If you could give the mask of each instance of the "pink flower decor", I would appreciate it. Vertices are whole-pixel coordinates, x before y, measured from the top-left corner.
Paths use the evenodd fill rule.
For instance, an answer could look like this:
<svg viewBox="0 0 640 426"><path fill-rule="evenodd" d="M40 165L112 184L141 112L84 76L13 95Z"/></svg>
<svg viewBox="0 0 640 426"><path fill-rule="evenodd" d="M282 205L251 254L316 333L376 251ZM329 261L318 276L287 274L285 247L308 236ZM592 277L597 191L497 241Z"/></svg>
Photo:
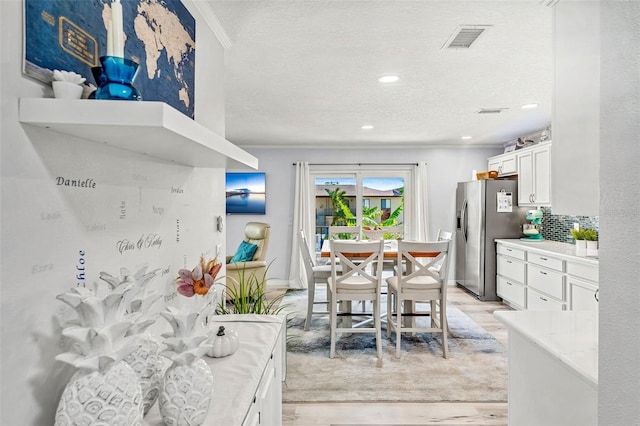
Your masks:
<svg viewBox="0 0 640 426"><path fill-rule="evenodd" d="M204 257L201 256L199 264L192 270L184 269L180 269L178 272L179 276L176 280L177 292L187 297L191 297L195 295L206 295L213 284L217 275L221 268L222 264L216 262L216 258L205 262Z"/></svg>

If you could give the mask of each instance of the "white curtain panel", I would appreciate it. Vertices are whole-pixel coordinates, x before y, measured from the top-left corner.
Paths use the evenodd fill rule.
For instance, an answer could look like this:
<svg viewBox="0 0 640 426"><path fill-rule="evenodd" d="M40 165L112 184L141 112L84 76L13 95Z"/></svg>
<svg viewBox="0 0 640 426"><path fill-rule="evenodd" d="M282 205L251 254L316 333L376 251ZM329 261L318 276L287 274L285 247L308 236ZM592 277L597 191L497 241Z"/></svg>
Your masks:
<svg viewBox="0 0 640 426"><path fill-rule="evenodd" d="M315 197L312 196L311 191L312 186L310 181L309 166L308 162L296 162L296 174L294 202L293 206L292 249L290 262L289 283L289 288L307 288L306 275L303 268L298 241L298 233L302 228L309 243L315 242L315 235L313 219L314 215L313 201ZM314 247L308 247L303 249L305 249L315 251Z"/></svg>
<svg viewBox="0 0 640 426"><path fill-rule="evenodd" d="M427 166L426 162L418 162L414 174L414 196L413 209L414 231L414 238L418 241L429 241L429 235L430 235L427 215L429 210L428 205L427 186Z"/></svg>

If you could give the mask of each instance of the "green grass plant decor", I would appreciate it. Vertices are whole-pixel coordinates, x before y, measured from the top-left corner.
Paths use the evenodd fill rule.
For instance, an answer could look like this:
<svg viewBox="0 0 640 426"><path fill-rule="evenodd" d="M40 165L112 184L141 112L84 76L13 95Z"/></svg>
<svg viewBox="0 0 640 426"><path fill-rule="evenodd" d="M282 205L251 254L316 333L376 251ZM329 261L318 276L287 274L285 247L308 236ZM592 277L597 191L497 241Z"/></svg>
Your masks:
<svg viewBox="0 0 640 426"><path fill-rule="evenodd" d="M575 240L584 240L585 238L584 232L585 230L584 229L580 229L576 230L577 229L571 229L571 234Z"/></svg>
<svg viewBox="0 0 640 426"><path fill-rule="evenodd" d="M570 231L572 235L575 240L580 240L597 241L598 239L598 234L596 230L592 229L583 228L578 230L573 229Z"/></svg>
<svg viewBox="0 0 640 426"><path fill-rule="evenodd" d="M244 268L240 271L237 286L234 288L226 288L231 296L229 301L222 300L216 310L216 314L259 314L276 315L280 313L285 306L279 306L284 293L271 299L266 299L266 284L267 280L266 276L270 263L261 276L257 276L255 272L247 273Z"/></svg>

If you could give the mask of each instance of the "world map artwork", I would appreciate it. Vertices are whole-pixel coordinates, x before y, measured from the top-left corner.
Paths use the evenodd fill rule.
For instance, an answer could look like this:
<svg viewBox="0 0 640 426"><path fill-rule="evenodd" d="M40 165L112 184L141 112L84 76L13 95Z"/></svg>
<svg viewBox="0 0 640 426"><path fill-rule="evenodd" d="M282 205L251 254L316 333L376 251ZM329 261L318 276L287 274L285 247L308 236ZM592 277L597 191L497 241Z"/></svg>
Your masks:
<svg viewBox="0 0 640 426"><path fill-rule="evenodd" d="M140 64L133 84L141 94L143 101L163 101L190 117L194 118L195 68L195 20L180 0L121 0L125 41L124 56ZM88 83L97 85L92 76L91 68L100 65L99 57L106 55L107 35L107 24L111 17L111 0L25 0L25 54L24 71L26 75L47 83L51 82L54 69L76 72L86 78Z"/></svg>

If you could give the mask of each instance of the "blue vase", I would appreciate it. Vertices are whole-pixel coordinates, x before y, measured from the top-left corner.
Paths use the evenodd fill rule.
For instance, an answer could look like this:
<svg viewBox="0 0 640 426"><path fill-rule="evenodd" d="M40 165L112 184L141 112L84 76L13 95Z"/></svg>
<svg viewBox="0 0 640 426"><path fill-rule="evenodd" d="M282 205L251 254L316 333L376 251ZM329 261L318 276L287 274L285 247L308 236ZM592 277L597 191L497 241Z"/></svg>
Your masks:
<svg viewBox="0 0 640 426"><path fill-rule="evenodd" d="M138 91L132 84L137 74L139 65L135 62L126 58L110 56L104 56L99 58L102 66L100 75L94 70L94 78L97 77L96 81L99 85L95 95L95 99L108 100L136 100L141 101L142 97Z"/></svg>

